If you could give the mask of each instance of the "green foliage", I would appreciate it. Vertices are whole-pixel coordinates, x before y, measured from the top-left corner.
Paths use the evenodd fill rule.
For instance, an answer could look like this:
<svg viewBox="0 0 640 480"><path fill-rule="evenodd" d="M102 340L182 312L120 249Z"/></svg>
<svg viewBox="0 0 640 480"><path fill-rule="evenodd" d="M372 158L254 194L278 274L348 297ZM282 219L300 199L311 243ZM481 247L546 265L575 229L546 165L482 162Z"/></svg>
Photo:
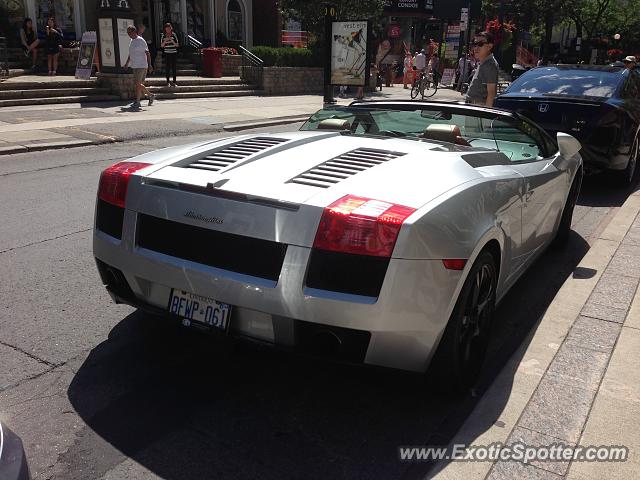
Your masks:
<svg viewBox="0 0 640 480"><path fill-rule="evenodd" d="M278 48L262 46L251 47L251 52L264 61L264 66L297 67L309 67L322 66L322 58L319 51L314 49L298 48L284 47Z"/></svg>

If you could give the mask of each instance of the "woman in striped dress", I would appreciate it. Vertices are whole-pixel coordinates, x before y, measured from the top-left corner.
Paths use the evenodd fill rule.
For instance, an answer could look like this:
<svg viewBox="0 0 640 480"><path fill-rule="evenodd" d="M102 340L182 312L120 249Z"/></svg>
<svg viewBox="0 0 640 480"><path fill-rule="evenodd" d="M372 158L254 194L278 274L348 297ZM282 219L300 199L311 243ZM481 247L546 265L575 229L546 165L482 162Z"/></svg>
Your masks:
<svg viewBox="0 0 640 480"><path fill-rule="evenodd" d="M177 57L179 44L177 36L173 30L171 23L166 23L164 26L164 30L161 36L161 48L163 49L165 65L165 70L167 86L177 87L176 81L177 71ZM170 84L170 69L173 75L173 82Z"/></svg>

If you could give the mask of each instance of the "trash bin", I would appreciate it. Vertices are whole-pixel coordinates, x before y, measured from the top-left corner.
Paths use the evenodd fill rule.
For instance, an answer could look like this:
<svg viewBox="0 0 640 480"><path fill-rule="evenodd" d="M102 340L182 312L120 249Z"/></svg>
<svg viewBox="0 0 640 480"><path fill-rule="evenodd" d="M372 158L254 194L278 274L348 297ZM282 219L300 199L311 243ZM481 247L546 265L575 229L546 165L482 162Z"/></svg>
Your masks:
<svg viewBox="0 0 640 480"><path fill-rule="evenodd" d="M219 49L215 48L206 48L202 50L203 56L203 73L205 77L210 77L217 78L222 77L222 53Z"/></svg>

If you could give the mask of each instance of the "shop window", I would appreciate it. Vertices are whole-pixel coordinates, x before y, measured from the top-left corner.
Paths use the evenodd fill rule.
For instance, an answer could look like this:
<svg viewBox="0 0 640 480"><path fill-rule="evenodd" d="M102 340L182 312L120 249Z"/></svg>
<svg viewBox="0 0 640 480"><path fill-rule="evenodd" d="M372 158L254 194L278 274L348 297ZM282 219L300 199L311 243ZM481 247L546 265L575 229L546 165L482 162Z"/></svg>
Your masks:
<svg viewBox="0 0 640 480"><path fill-rule="evenodd" d="M240 4L237 0L230 0L227 7L228 17L228 39L235 41L244 41L244 34L243 15Z"/></svg>

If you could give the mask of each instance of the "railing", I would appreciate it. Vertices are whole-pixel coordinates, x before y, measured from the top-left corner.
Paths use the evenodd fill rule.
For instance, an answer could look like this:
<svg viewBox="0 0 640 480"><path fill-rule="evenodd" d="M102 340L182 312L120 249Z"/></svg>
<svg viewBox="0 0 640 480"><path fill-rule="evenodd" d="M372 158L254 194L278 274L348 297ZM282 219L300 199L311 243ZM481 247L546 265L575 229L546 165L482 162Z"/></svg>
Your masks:
<svg viewBox="0 0 640 480"><path fill-rule="evenodd" d="M0 37L0 78L8 78L9 74L8 47L8 42L6 37Z"/></svg>
<svg viewBox="0 0 640 480"><path fill-rule="evenodd" d="M238 47L242 56L241 65L241 76L244 81L260 87L263 85L263 73L264 61L242 46Z"/></svg>
<svg viewBox="0 0 640 480"><path fill-rule="evenodd" d="M187 57L194 62L196 68L200 73L202 70L202 57L201 50L204 44L194 37L186 33L182 33L181 38L181 43L183 55Z"/></svg>

